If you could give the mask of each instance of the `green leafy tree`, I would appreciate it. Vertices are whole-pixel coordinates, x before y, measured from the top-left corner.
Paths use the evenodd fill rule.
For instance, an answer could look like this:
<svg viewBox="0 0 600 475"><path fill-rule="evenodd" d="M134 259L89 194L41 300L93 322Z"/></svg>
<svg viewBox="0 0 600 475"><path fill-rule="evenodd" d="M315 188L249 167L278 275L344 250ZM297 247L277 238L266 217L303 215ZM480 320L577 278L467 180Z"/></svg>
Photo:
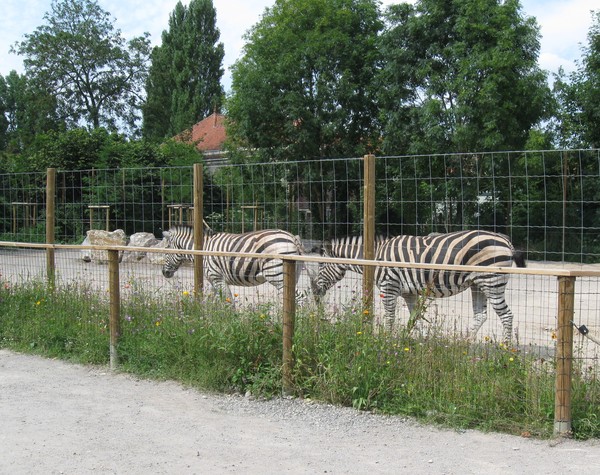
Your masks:
<svg viewBox="0 0 600 475"><path fill-rule="evenodd" d="M39 88L56 97L62 117L72 125L84 123L93 127L124 128L134 134L136 130L143 90L147 74L147 65L150 47L147 33L126 42L119 30L115 30L109 13L103 10L95 0L53 0L50 11L43 16L47 24L38 27L33 33L24 35L26 39L13 45L13 51L25 57L24 64L28 77L35 81Z"/></svg>
<svg viewBox="0 0 600 475"><path fill-rule="evenodd" d="M260 149L265 157L292 160L351 155L362 155L376 143L378 132L376 119L377 109L373 79L379 60L376 39L382 25L377 1L368 0L278 0L273 7L266 10L261 20L247 34L243 57L232 67L232 95L228 103L228 115L232 122L230 134L238 143Z"/></svg>
<svg viewBox="0 0 600 475"><path fill-rule="evenodd" d="M576 70L568 75L561 69L555 78L554 91L558 105L558 109L551 127L556 137L557 145L563 148L573 148L600 147L600 111L598 105L600 101L600 11L592 13L593 21L587 36L588 44L582 48L583 52L582 59Z"/></svg>
<svg viewBox="0 0 600 475"><path fill-rule="evenodd" d="M378 2L373 0L278 0L247 33L243 56L232 67L232 94L228 101L229 137L235 147L253 151L254 160L285 161L308 161L324 158L362 155L377 148L380 135L377 118L376 88L373 79L379 65L378 35L383 27ZM323 221L327 213L346 214L345 204L330 198L337 194L343 196L359 194L360 190L350 190L347 183L330 180L326 189L314 186L311 190L309 183L323 170L309 164L298 172L304 181L297 183L297 176L286 176L286 167L281 167L278 180L286 185L286 194L311 196L312 217ZM323 204L330 200L336 209L326 210ZM360 217L352 215L347 222L360 221ZM335 165L328 173L336 174Z"/></svg>
<svg viewBox="0 0 600 475"><path fill-rule="evenodd" d="M146 86L147 98L143 111L144 118L143 133L146 138L159 139L173 136L183 131L221 107L224 93L220 82L224 72L222 66L224 54L224 46L219 41L220 33L216 25L216 11L211 0L192 0L187 7L178 2L169 19L169 31L162 32L162 45L152 50L152 62Z"/></svg>
<svg viewBox="0 0 600 475"><path fill-rule="evenodd" d="M61 129L64 124L58 117L55 97L36 87L35 83L29 81L25 75L19 75L16 71L12 71L7 77L0 77L0 150L5 150L9 153L19 153L32 143L36 134Z"/></svg>
<svg viewBox="0 0 600 475"><path fill-rule="evenodd" d="M524 18L519 0L418 0L415 5L403 4L391 6L387 16L390 26L382 38L382 51L386 62L380 77L383 118L385 125L385 151L393 153L419 153L493 151L522 149L527 141L529 130L546 116L550 95L546 75L537 64L539 52L539 29L534 18Z"/></svg>

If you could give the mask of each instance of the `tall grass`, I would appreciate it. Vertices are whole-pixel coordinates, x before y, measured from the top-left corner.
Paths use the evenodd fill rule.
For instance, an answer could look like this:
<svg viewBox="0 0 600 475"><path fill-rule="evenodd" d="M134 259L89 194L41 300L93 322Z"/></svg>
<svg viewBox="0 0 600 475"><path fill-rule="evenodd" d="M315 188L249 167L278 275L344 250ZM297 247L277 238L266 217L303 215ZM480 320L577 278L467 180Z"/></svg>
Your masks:
<svg viewBox="0 0 600 475"><path fill-rule="evenodd" d="M415 338L407 334L391 335L373 328L368 315L349 309L344 316L333 321L322 312L300 310L296 320L294 382L297 395L357 408L405 415L455 428L473 428L550 438L553 431L554 395L554 369L552 363L492 341L472 344L461 338L452 338L433 328L426 337ZM258 397L271 397L281 393L282 328L280 311L273 306L263 305L236 311L228 304L212 298L195 299L186 292L157 296L149 295L132 283L122 294L122 317L118 350L121 370L156 379L173 379L208 391L251 393ZM43 284L29 284L15 288L3 281L0 288L0 347L67 359L88 364L108 364L108 298L77 286L49 293ZM596 376L598 368L586 367L575 372L573 392L573 416L575 435L581 438L600 437L600 385Z"/></svg>

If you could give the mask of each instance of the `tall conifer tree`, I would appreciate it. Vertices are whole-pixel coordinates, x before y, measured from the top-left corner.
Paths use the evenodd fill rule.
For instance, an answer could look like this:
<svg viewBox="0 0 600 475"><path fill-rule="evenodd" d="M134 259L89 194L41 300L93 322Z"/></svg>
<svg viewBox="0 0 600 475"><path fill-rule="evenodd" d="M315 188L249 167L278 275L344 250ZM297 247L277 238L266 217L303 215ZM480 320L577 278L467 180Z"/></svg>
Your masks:
<svg viewBox="0 0 600 475"><path fill-rule="evenodd" d="M220 82L224 71L222 65L224 54L224 46L219 41L220 33L216 25L216 11L211 0L192 0L187 8L179 1L169 19L169 30L162 33L162 45L153 49L152 56L152 63L147 84L147 99L143 112L144 119L143 130L145 138L160 139L178 134L188 128L220 107L223 100L223 89Z"/></svg>

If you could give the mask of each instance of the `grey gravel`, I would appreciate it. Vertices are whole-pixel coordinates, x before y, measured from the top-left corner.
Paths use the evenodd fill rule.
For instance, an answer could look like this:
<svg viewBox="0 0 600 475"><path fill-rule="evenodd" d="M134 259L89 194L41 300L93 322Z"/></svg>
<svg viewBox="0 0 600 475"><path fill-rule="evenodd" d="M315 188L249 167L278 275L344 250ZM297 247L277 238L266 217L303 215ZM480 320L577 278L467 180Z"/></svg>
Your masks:
<svg viewBox="0 0 600 475"><path fill-rule="evenodd" d="M286 474L388 474L407 473L450 474L600 474L600 441L583 442L561 439L550 441L473 431L460 432L424 426L410 419L373 414L306 400L283 398L264 401L248 396L218 395L199 392L176 383L142 380L103 368L83 366L0 350L0 474L86 474L91 473L128 474L205 474L209 473Z"/></svg>

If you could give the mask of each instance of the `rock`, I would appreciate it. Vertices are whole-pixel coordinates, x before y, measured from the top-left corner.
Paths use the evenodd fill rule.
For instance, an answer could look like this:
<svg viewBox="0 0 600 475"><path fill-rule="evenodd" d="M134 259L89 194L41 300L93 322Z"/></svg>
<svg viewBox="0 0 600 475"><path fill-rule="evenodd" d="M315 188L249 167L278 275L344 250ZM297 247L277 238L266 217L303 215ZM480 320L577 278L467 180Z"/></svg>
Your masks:
<svg viewBox="0 0 600 475"><path fill-rule="evenodd" d="M153 252L147 252L147 258L151 263L160 265L164 264L165 254L161 253ZM156 245L151 247L155 248L163 249L167 247L167 239L159 240Z"/></svg>
<svg viewBox="0 0 600 475"><path fill-rule="evenodd" d="M124 231L118 228L117 230L110 232L102 230L88 230L86 239L91 246L125 246L127 243L127 239ZM92 260L100 264L106 264L108 261L108 255L107 251L95 250L91 250L91 260Z"/></svg>
<svg viewBox="0 0 600 475"><path fill-rule="evenodd" d="M84 262L91 262L92 258L92 251L89 249L83 249L81 252L81 257ZM86 246L90 245L87 235L81 245Z"/></svg>
<svg viewBox="0 0 600 475"><path fill-rule="evenodd" d="M155 247L158 242L154 234L145 232L141 232L131 235L129 241L128 246L137 247ZM148 253L139 251L125 251L121 260L125 262L134 261L132 262L138 261L145 257Z"/></svg>

